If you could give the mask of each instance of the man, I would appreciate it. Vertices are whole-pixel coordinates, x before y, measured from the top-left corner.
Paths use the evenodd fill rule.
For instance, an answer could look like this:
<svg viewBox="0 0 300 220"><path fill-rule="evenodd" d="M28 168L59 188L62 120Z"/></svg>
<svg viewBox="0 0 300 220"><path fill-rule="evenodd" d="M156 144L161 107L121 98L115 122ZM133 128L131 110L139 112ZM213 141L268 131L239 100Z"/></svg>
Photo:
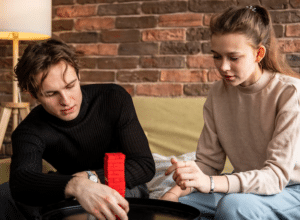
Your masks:
<svg viewBox="0 0 300 220"><path fill-rule="evenodd" d="M155 172L155 167L153 158L149 148L147 139L137 118L131 97L122 87L111 84L89 85L80 87L78 63L74 51L62 42L52 39L27 47L15 70L18 80L21 89L29 92L40 104L31 111L12 134L12 140L13 152L9 185L13 201L9 196L8 183L1 185L0 191L7 196L0 197L0 219L13 219L10 215L19 216L23 215L28 219L40 219L39 209L31 207L40 207L70 198L75 198L87 212L100 219L115 219L115 214L122 219L128 219L129 204L118 192L105 185L104 174L104 155L108 152L121 152L126 155L125 167L126 197L147 197L146 187L145 183L151 180ZM42 159L44 159L57 169L58 174L42 174Z"/></svg>

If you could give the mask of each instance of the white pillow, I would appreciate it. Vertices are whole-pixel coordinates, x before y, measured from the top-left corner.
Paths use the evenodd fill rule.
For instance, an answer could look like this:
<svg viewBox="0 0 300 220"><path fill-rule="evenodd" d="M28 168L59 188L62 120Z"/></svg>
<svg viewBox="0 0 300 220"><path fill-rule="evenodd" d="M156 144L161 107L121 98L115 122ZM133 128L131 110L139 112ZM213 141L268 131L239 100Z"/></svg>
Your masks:
<svg viewBox="0 0 300 220"><path fill-rule="evenodd" d="M147 186L150 192L150 196L149 194L150 199L158 199L163 195L176 184L172 178L173 174L174 173L172 173L167 176L165 176L165 171L166 171L168 167L172 165L170 161L172 157L173 158L177 158L178 161L193 161L196 159L195 152L191 152L178 156L166 156L160 155L156 153L153 153L154 160L155 162L156 172L154 177L151 181L147 183Z"/></svg>

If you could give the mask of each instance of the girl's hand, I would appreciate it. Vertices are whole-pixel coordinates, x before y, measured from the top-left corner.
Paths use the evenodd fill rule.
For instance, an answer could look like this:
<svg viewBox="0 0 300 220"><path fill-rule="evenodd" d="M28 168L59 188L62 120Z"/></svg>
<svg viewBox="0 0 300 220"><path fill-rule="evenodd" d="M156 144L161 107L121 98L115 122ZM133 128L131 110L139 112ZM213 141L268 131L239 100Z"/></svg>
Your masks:
<svg viewBox="0 0 300 220"><path fill-rule="evenodd" d="M179 201L179 196L176 195L176 194L169 191L165 193L160 199L160 200L164 200L168 201L177 202Z"/></svg>
<svg viewBox="0 0 300 220"><path fill-rule="evenodd" d="M171 159L172 166L169 167L164 175L168 175L174 171L173 178L177 185L183 190L184 190L189 187L193 187L197 189L200 192L205 193L209 193L210 189L210 180L209 176L204 174L197 165L194 161L179 161L179 162L174 158Z"/></svg>

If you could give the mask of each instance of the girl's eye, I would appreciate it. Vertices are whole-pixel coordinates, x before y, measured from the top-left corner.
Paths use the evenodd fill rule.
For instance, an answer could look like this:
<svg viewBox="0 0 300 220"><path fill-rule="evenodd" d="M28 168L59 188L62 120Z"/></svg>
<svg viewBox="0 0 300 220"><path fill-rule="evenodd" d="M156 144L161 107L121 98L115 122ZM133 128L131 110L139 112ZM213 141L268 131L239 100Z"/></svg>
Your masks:
<svg viewBox="0 0 300 220"><path fill-rule="evenodd" d="M229 58L233 61L235 61L239 59L235 57L234 57Z"/></svg>
<svg viewBox="0 0 300 220"><path fill-rule="evenodd" d="M213 56L213 59L220 59L222 57L218 56Z"/></svg>

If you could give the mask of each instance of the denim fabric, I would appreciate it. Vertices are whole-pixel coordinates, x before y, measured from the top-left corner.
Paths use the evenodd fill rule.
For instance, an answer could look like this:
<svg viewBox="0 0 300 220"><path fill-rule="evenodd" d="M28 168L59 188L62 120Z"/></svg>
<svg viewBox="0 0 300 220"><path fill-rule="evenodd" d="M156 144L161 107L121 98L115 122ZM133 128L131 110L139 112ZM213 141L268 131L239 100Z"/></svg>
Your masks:
<svg viewBox="0 0 300 220"><path fill-rule="evenodd" d="M224 194L222 193L206 194L195 192L179 199L179 202L195 207L202 213L203 217L199 218L202 220L214 219L219 220L254 220L252 219L261 220L296 220L300 219L300 185L294 185L290 186L287 186L281 193L273 195L266 195L246 194L240 193Z"/></svg>

